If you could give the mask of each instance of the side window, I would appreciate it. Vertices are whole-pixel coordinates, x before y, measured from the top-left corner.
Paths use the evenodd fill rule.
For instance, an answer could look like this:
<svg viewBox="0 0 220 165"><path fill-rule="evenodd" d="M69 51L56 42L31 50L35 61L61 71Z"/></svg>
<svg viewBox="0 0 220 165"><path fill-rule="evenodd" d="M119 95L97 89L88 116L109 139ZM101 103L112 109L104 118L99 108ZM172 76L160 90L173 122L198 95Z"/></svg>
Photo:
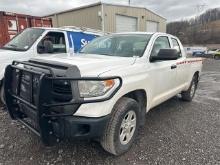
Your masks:
<svg viewBox="0 0 220 165"><path fill-rule="evenodd" d="M40 42L38 45L38 53L43 54L49 53L53 54L60 53L66 53L66 46L64 33L60 32L49 32Z"/></svg>
<svg viewBox="0 0 220 165"><path fill-rule="evenodd" d="M179 54L180 57L182 57L181 49L179 44L177 40L173 38L171 39L173 44L173 48L177 50Z"/></svg>
<svg viewBox="0 0 220 165"><path fill-rule="evenodd" d="M99 43L98 48L105 49L110 49L111 47L111 39L105 39L103 42Z"/></svg>
<svg viewBox="0 0 220 165"><path fill-rule="evenodd" d="M168 37L162 36L160 37L159 37L155 40L151 54L151 56L157 56L161 48L162 49L167 49L171 48Z"/></svg>

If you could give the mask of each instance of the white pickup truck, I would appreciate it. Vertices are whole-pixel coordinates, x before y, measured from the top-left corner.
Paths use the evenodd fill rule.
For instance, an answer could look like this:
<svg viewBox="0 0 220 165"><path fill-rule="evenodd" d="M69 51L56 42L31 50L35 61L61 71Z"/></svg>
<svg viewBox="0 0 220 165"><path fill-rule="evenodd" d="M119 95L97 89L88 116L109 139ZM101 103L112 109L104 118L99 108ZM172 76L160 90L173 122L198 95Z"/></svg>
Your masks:
<svg viewBox="0 0 220 165"><path fill-rule="evenodd" d="M40 28L28 28L16 36L8 43L0 49L0 93L1 99L0 101L4 102L3 96L3 92L2 88L4 71L6 66L12 63L13 60L28 60L31 58L41 56L45 56L49 57L55 54L61 54L66 55L66 53L72 54L80 49L93 39L104 34L100 31L88 28L72 27L54 28L50 28L42 27Z"/></svg>
<svg viewBox="0 0 220 165"><path fill-rule="evenodd" d="M181 93L183 101L191 101L194 97L201 72L202 66L202 58L186 58L183 47L178 38L168 34L160 33L154 33L136 32L134 33L123 33L104 36L95 39L85 46L77 55L64 57L59 55L49 58L45 57L32 59L27 62L22 62L14 61L13 64L8 66L5 73L5 93L7 109L12 119L18 120L25 125L35 133L41 137L43 143L47 145L51 145L55 142L63 139L82 138L94 138L99 140L104 149L110 153L117 155L123 154L130 148L136 137L140 126L144 125L145 115L149 110L176 95Z"/></svg>

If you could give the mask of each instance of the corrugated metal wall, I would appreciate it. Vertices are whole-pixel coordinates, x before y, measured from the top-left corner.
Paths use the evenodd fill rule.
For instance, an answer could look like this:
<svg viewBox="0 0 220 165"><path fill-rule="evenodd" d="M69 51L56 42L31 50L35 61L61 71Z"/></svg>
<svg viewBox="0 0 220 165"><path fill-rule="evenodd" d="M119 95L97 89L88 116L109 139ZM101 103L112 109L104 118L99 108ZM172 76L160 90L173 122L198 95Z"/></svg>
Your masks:
<svg viewBox="0 0 220 165"><path fill-rule="evenodd" d="M116 30L116 15L122 15L126 16L135 17L138 19L138 28L137 26L138 31L146 31L146 21L154 21L159 23L159 29L157 29L161 32L166 32L166 20L163 18L143 8L144 9L140 8L130 7L131 8L124 6L115 6L107 4L104 5L105 27L105 31L111 32L115 32Z"/></svg>
<svg viewBox="0 0 220 165"><path fill-rule="evenodd" d="M77 10L65 12L66 13L61 13L50 17L48 18L52 18L54 27L69 26L89 27L90 28L97 29L101 30L102 26L101 25L101 18L98 14L99 11L101 11L101 5L97 5L99 6L94 6Z"/></svg>
<svg viewBox="0 0 220 165"><path fill-rule="evenodd" d="M145 27L144 29L146 29L146 21L154 21L159 23L159 30L158 28L159 32L166 32L166 19L163 18L155 14L148 10L145 10L146 13L144 14L146 14Z"/></svg>
<svg viewBox="0 0 220 165"><path fill-rule="evenodd" d="M166 32L166 20L163 18L155 14L150 11L143 8L139 8L123 6L118 6L107 4L102 4L104 5L103 10L104 8L104 22L105 22L104 26L105 32L115 32L116 30L116 14L121 15L135 17L138 19L138 28L137 26L138 31L146 31L146 21L154 21L159 23L159 29L157 29L161 32ZM101 17L98 13L102 11L101 4L97 5L96 5L84 8L80 8L76 10L68 11L51 16L48 17L53 19L53 27L70 26L77 26L81 27L81 26L102 30L102 22Z"/></svg>

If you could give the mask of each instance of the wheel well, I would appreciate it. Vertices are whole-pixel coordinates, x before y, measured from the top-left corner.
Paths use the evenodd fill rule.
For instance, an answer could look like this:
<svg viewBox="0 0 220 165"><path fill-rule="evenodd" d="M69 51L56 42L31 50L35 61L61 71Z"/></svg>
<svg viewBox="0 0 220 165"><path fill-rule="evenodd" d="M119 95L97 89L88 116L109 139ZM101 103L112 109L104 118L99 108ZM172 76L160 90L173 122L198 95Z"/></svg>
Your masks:
<svg viewBox="0 0 220 165"><path fill-rule="evenodd" d="M146 108L147 104L147 96L146 91L142 89L143 90L136 90L128 93L123 96L124 97L128 97L133 99L137 101L140 106L140 112L141 120L140 118L141 122L140 121L141 125L144 125L145 121Z"/></svg>

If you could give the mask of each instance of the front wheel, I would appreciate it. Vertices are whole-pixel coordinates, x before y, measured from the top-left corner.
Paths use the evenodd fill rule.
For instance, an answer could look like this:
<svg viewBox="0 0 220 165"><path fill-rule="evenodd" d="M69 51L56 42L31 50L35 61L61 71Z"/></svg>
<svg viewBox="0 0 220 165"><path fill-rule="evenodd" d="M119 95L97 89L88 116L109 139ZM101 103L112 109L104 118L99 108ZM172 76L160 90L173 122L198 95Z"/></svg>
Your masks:
<svg viewBox="0 0 220 165"><path fill-rule="evenodd" d="M188 90L181 93L182 99L182 100L186 101L190 101L188 102L192 101L193 97L194 99L195 94L198 84L198 76L196 75L194 75L192 80L191 83L191 84Z"/></svg>
<svg viewBox="0 0 220 165"><path fill-rule="evenodd" d="M105 130L101 139L101 144L104 149L108 152L114 155L120 155L128 151L131 146L133 143L138 133L139 123L140 125L139 107L138 103L133 99L125 97L123 97L118 101L114 107L112 114L112 116L105 129Z"/></svg>

